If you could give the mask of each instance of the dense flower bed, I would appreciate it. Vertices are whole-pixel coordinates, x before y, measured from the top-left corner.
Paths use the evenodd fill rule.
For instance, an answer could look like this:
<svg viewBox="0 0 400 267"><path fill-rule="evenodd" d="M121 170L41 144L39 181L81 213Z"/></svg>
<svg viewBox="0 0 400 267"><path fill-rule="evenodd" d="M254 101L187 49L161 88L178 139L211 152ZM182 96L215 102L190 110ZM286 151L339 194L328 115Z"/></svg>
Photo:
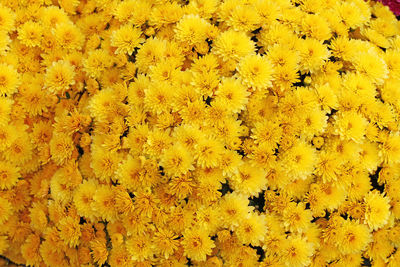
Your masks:
<svg viewBox="0 0 400 267"><path fill-rule="evenodd" d="M359 0L170 0L1 0L0 5L0 253L0 264L7 260L30 266L234 266L358 266L369 261L375 266L400 266L400 244L400 24L388 7L379 2Z"/></svg>

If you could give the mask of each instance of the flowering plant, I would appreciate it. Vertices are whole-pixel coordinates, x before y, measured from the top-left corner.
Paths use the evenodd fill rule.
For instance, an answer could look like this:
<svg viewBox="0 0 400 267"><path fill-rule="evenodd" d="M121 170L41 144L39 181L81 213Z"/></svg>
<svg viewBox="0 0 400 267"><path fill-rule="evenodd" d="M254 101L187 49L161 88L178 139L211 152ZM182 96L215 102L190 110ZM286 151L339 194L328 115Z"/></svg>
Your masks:
<svg viewBox="0 0 400 267"><path fill-rule="evenodd" d="M388 7L379 2L359 0L193 0L1 0L0 8L0 266L9 261L27 266L227 266L360 266L368 261L375 266L398 266L400 256L400 24Z"/></svg>

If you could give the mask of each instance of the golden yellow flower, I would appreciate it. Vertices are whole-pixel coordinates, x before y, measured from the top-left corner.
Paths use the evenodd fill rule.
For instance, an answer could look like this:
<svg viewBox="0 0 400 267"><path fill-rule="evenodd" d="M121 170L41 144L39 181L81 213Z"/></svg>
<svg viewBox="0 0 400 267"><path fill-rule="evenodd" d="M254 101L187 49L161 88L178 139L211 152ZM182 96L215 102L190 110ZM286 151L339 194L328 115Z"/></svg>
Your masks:
<svg viewBox="0 0 400 267"><path fill-rule="evenodd" d="M115 52L117 54L125 54L132 55L134 49L138 47L144 40L145 39L141 38L142 33L140 29L135 27L131 24L127 24L122 26L118 29L113 32L111 36L111 45L117 48Z"/></svg>

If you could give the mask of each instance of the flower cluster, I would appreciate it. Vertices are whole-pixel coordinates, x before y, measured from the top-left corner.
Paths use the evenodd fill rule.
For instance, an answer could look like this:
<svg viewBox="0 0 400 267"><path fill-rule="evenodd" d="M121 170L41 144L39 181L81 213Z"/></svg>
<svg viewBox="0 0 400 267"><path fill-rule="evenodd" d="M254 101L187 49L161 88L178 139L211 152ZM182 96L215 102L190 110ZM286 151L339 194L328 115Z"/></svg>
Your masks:
<svg viewBox="0 0 400 267"><path fill-rule="evenodd" d="M366 260L377 266L398 266L400 258L400 22L381 2L358 0L68 0L1 0L0 8L0 255L18 264L29 266L188 266L360 266Z"/></svg>

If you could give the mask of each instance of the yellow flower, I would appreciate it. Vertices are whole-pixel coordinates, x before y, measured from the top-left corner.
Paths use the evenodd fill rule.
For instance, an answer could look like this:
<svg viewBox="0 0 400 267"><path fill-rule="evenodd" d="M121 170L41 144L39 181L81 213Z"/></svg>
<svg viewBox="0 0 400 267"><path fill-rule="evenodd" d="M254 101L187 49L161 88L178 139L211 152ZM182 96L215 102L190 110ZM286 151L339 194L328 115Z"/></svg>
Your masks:
<svg viewBox="0 0 400 267"><path fill-rule="evenodd" d="M5 189L10 189L16 185L20 176L19 172L19 168L14 165L10 163L5 161L1 161L0 164L0 189L4 190Z"/></svg>
<svg viewBox="0 0 400 267"><path fill-rule="evenodd" d="M86 180L88 181L83 181L76 189L74 193L73 200L75 206L77 210L78 215L84 217L91 218L94 222L94 219L96 216L92 209L91 204L91 203L96 192L97 186L96 182L93 180Z"/></svg>
<svg viewBox="0 0 400 267"><path fill-rule="evenodd" d="M142 261L147 259L151 257L154 253L154 245L151 241L151 237L150 234L143 234L145 235L140 235L129 238L126 242L126 246L127 250L134 261Z"/></svg>
<svg viewBox="0 0 400 267"><path fill-rule="evenodd" d="M358 74L361 75L367 79L378 85L384 84L384 80L388 78L388 70L387 65L383 58L382 58L374 51L371 48L369 51L360 54L355 61L355 67Z"/></svg>
<svg viewBox="0 0 400 267"><path fill-rule="evenodd" d="M18 85L20 84L19 75L17 71L12 65L8 65L3 63L4 64L0 64L0 93L3 97L5 95L10 96L16 92L17 90Z"/></svg>
<svg viewBox="0 0 400 267"><path fill-rule="evenodd" d="M365 249L368 244L373 240L371 236L370 231L367 226L354 221L346 220L339 229L338 237L339 243L337 245L340 251L344 254L355 253L359 253Z"/></svg>
<svg viewBox="0 0 400 267"><path fill-rule="evenodd" d="M85 38L78 27L74 24L70 22L65 22L67 23L61 23L57 24L55 28L52 31L56 39L58 45L63 48L70 50L80 50L82 47Z"/></svg>
<svg viewBox="0 0 400 267"><path fill-rule="evenodd" d="M284 246L282 249L282 261L289 266L297 267L306 266L311 263L311 256L313 255L314 251L313 245L300 237L295 236L291 236L284 242Z"/></svg>
<svg viewBox="0 0 400 267"><path fill-rule="evenodd" d="M265 190L267 181L265 178L267 172L261 168L255 166L251 166L251 162L245 161L238 167L238 172L233 177L229 179L232 185L232 189L236 192L241 193L247 196L254 196L263 190Z"/></svg>
<svg viewBox="0 0 400 267"><path fill-rule="evenodd" d="M379 152L379 154L382 158L385 163L390 163L388 164L396 163L400 162L400 157L399 153L400 149L400 135L397 133L392 133L387 136L383 142L380 147L381 149Z"/></svg>
<svg viewBox="0 0 400 267"><path fill-rule="evenodd" d="M107 220L109 222L113 222L115 221L117 217L117 213L115 207L115 194L113 190L108 186L107 185L103 185L98 187L93 197L94 202L91 202L91 206L94 211L97 213L94 213L103 219L103 220Z"/></svg>
<svg viewBox="0 0 400 267"><path fill-rule="evenodd" d="M35 47L40 46L43 33L44 29L43 28L39 23L31 21L26 21L18 30L18 39L20 39L22 44L23 44L29 47Z"/></svg>
<svg viewBox="0 0 400 267"><path fill-rule="evenodd" d="M354 111L349 111L347 112L341 112L335 116L335 121L336 131L340 136L342 138L348 140L352 140L357 143L361 143L363 141L367 126L368 122L363 116L358 113Z"/></svg>
<svg viewBox="0 0 400 267"><path fill-rule="evenodd" d="M12 214L12 207L10 202L6 199L2 197L0 197L0 223L2 224L6 222L10 217Z"/></svg>
<svg viewBox="0 0 400 267"><path fill-rule="evenodd" d="M79 222L80 221L71 217L66 217L62 219L61 219L59 223L58 228L60 232L60 236L63 241L70 247L74 247L78 246L80 242L79 240L81 236L81 232Z"/></svg>
<svg viewBox="0 0 400 267"><path fill-rule="evenodd" d="M89 242L91 250L90 254L92 255L93 261L100 265L104 264L107 261L108 255L109 254L106 246L108 244L107 243L106 239L101 238L97 238Z"/></svg>
<svg viewBox="0 0 400 267"><path fill-rule="evenodd" d="M390 209L389 198L381 194L376 191L371 191L364 197L365 209L365 220L368 225L372 230L376 230L382 227L387 224L390 214L391 214Z"/></svg>
<svg viewBox="0 0 400 267"><path fill-rule="evenodd" d="M111 45L117 48L115 52L115 54L125 54L132 55L133 52L135 48L139 46L144 40L141 36L142 33L139 28L133 27L133 25L129 24L121 26L118 30L113 31L113 32L111 36Z"/></svg>
<svg viewBox="0 0 400 267"><path fill-rule="evenodd" d="M312 216L312 212L310 210L306 209L304 203L299 203L296 205L295 203L291 202L283 211L282 215L283 219L283 223L286 228L291 232L307 232L307 231L311 225L311 222L313 218Z"/></svg>
<svg viewBox="0 0 400 267"><path fill-rule="evenodd" d="M195 261L206 261L206 256L211 254L212 250L215 246L214 241L210 239L207 233L199 229L187 229L183 234L183 239L181 243L184 249L184 255Z"/></svg>
<svg viewBox="0 0 400 267"><path fill-rule="evenodd" d="M75 149L73 142L70 136L67 135L62 133L53 134L52 138L50 142L50 148L51 156L54 162L58 165L63 165L67 160L71 158L73 150Z"/></svg>
<svg viewBox="0 0 400 267"><path fill-rule="evenodd" d="M222 154L224 150L223 146L218 140L206 138L201 138L197 144L195 146L194 156L197 161L197 165L203 167L217 167L220 162Z"/></svg>
<svg viewBox="0 0 400 267"><path fill-rule="evenodd" d="M51 93L63 95L67 91L69 90L71 86L75 84L75 75L76 75L74 66L67 61L61 61L53 62L53 63L47 70L45 76L45 86Z"/></svg>
<svg viewBox="0 0 400 267"><path fill-rule="evenodd" d="M272 82L273 78L274 70L273 66L269 59L266 58L266 56L254 55L250 55L243 58L239 63L237 67L238 72L240 77L244 84L255 89L261 90L262 89L264 90L272 86Z"/></svg>
<svg viewBox="0 0 400 267"><path fill-rule="evenodd" d="M154 235L154 239L155 249L162 255L167 259L177 250L179 245L179 241L177 240L178 236L171 231L167 229L162 229L161 227Z"/></svg>
<svg viewBox="0 0 400 267"><path fill-rule="evenodd" d="M313 171L316 163L317 157L315 150L309 145L305 141L300 141L288 150L284 152L282 162L287 170L287 173L291 176L295 178L306 179Z"/></svg>
<svg viewBox="0 0 400 267"><path fill-rule="evenodd" d="M215 94L215 101L221 102L227 109L235 113L237 113L246 108L246 104L248 103L248 97L251 93L247 91L247 88L240 83L237 79L231 78L227 78L222 80Z"/></svg>
<svg viewBox="0 0 400 267"><path fill-rule="evenodd" d="M316 39L312 38L307 38L301 42L300 50L301 62L301 71L305 73L308 72L312 73L316 72L320 68L321 68L325 61L329 59L330 53L326 46L324 46L322 42Z"/></svg>
<svg viewBox="0 0 400 267"><path fill-rule="evenodd" d="M251 206L248 206L249 202L246 196L236 193L227 194L221 199L219 204L221 212L221 216L224 226L229 228L233 228L239 225L242 218L246 216L251 210Z"/></svg>
<svg viewBox="0 0 400 267"><path fill-rule="evenodd" d="M92 159L91 166L97 178L102 181L110 181L111 178L117 169L118 165L119 164L121 159L119 153L114 151L108 151L104 149L94 149L96 150L92 150Z"/></svg>
<svg viewBox="0 0 400 267"><path fill-rule="evenodd" d="M160 164L164 169L165 173L170 176L176 176L187 173L189 171L194 169L193 164L192 166L193 161L193 157L186 149L182 144L176 143L172 148L165 150L161 156Z"/></svg>
<svg viewBox="0 0 400 267"><path fill-rule="evenodd" d="M0 31L3 31L8 32L14 29L15 19L15 14L12 9L1 4L0 5Z"/></svg>
<svg viewBox="0 0 400 267"><path fill-rule="evenodd" d="M155 82L151 83L147 89L145 89L145 96L144 100L145 106L149 111L159 114L164 111L165 112L169 112L171 108L171 105L173 97L173 86L166 82Z"/></svg>
<svg viewBox="0 0 400 267"><path fill-rule="evenodd" d="M264 241L264 238L268 230L266 223L266 219L265 215L258 215L254 212L250 212L247 216L243 218L239 225L235 228L234 232L237 236L239 241L244 244L250 244L254 246L260 245L261 242Z"/></svg>
<svg viewBox="0 0 400 267"><path fill-rule="evenodd" d="M198 15L192 14L184 15L176 25L174 30L176 34L176 39L182 43L186 43L190 45L194 45L203 42L207 38L206 34L209 23Z"/></svg>
<svg viewBox="0 0 400 267"><path fill-rule="evenodd" d="M235 61L239 61L242 58L255 52L255 45L245 33L231 29L221 33L216 39L213 44L212 52L221 57L224 62L234 59Z"/></svg>

